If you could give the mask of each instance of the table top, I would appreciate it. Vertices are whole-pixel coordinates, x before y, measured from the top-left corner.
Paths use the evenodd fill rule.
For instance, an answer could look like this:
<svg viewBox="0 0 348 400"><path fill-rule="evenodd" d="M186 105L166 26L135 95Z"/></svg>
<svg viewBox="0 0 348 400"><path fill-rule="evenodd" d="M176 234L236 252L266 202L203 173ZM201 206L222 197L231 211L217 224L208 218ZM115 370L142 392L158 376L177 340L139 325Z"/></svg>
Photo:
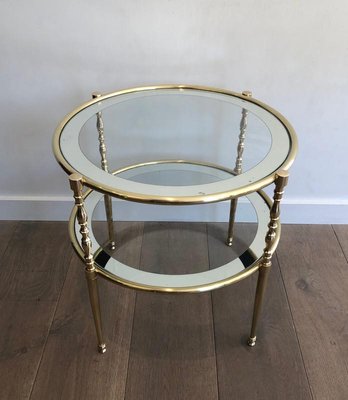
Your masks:
<svg viewBox="0 0 348 400"><path fill-rule="evenodd" d="M262 191L250 194L240 199L237 210L236 222L232 247L226 245L227 227L217 224L210 224L211 229L206 229L204 224L186 223L180 223L180 232L176 231L175 224L155 224L143 233L142 229L132 229L131 225L117 222L115 226L116 232L116 250L111 250L109 246L107 224L95 218L103 214L103 201L104 195L94 190L88 190L84 196L84 206L88 217L87 226L91 242L95 265L99 273L108 279L124 286L140 290L162 292L184 292L195 293L216 289L240 281L258 270L262 258L268 226L270 211L270 201ZM208 245L208 243L219 242L218 247L222 255L217 264L211 259L202 263L202 258L196 259L197 249L189 249L193 242L201 248ZM77 217L75 206L69 222L70 236L73 246L83 261L84 253L81 243L80 226ZM129 243L137 248L136 243L150 240L152 257L141 258L139 266L135 260L133 252L123 250ZM278 224L271 251L276 248L280 235L280 224ZM180 260L189 258L190 266L189 271L183 269ZM144 244L144 251L149 253Z"/></svg>
<svg viewBox="0 0 348 400"><path fill-rule="evenodd" d="M184 205L214 202L242 196L260 189L274 181L276 172L280 169L287 170L292 163L297 151L297 140L293 129L287 120L275 110L251 97L233 92L199 86L163 85L130 89L103 95L84 104L68 115L57 128L54 138L54 153L61 166L69 173L80 173L85 185L100 192L124 199L147 203ZM101 136L107 168L101 166Z"/></svg>

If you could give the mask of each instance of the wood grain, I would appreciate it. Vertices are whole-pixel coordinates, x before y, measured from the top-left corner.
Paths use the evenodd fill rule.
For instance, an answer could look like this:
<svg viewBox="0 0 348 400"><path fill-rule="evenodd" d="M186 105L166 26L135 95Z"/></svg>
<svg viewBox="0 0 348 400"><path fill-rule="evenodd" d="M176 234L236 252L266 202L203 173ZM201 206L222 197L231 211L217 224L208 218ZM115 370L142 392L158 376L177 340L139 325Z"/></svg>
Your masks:
<svg viewBox="0 0 348 400"><path fill-rule="evenodd" d="M6 249L11 238L15 230L18 225L18 221L0 221L0 257L1 257ZM0 268L1 269L4 264L2 262Z"/></svg>
<svg viewBox="0 0 348 400"><path fill-rule="evenodd" d="M348 304L347 288L348 284L348 270L346 260L331 226L327 225L290 225L284 227L278 253L282 273L300 343L307 372L315 400L328 399L343 400L348 398L348 320L347 316Z"/></svg>
<svg viewBox="0 0 348 400"><path fill-rule="evenodd" d="M108 352L101 356L97 351L96 336L88 297L83 264L77 257L73 258L54 320L31 399L62 399L66 400L91 399L115 400L124 398L125 387L134 309L135 292L112 284L99 278L103 329ZM118 223L115 225L117 234L117 244L116 257L122 262L139 265L143 223Z"/></svg>
<svg viewBox="0 0 348 400"><path fill-rule="evenodd" d="M210 293L189 295L170 295L143 293L138 293L137 298L125 400L146 399L160 400L173 399L188 399L213 400L218 398L214 341ZM178 273L193 272L194 267L200 270L209 269L206 232L206 224L160 223L145 223L141 264L144 269L165 273Z"/></svg>
<svg viewBox="0 0 348 400"><path fill-rule="evenodd" d="M273 265L266 294L265 302L258 330L258 341L254 348L247 347L246 343L250 329L256 283L256 275L237 284L212 292L215 329L216 350L220 399L246 399L251 400L288 399L312 399L294 329L292 320L278 267L277 260L273 258ZM211 263L221 265L229 259L231 250L223 242L227 227L226 223L217 225L209 225L209 251ZM240 236L250 243L252 225L241 225L239 228ZM234 243L239 247L241 243Z"/></svg>
<svg viewBox="0 0 348 400"><path fill-rule="evenodd" d="M0 399L130 399L302 399L348 399L348 332L347 317L348 303L347 226L283 226L282 236L274 263L258 333L258 342L255 348L245 346L250 327L255 285L255 279L247 279L240 283L211 293L199 295L167 295L138 293L132 333L135 292L101 281L101 297L104 331L108 348L103 357L96 352L96 340L82 264L72 252L65 223L0 222L0 254L2 258L0 275ZM115 255L123 262L159 272L173 271L177 273L192 272L224 264L247 245L253 235L249 225L237 225L234 248L230 249L223 245L228 225L208 224L208 238L204 224L192 224L189 228L180 224L148 224L143 238L143 223L125 224L117 223L118 245ZM96 225L96 236L102 240L106 238L105 225ZM215 322L215 352L213 318Z"/></svg>
<svg viewBox="0 0 348 400"><path fill-rule="evenodd" d="M67 234L67 224L58 222L22 222L13 234L3 259L3 265L0 271L0 300L25 301L56 301L60 294L65 278L70 260L73 253Z"/></svg>
<svg viewBox="0 0 348 400"><path fill-rule="evenodd" d="M2 266L0 272L0 377L1 398L8 399L28 399L35 379L57 303L65 277L72 252L66 233L67 229L66 223L44 223L22 222L16 228L2 257ZM54 244L52 241L54 235Z"/></svg>
<svg viewBox="0 0 348 400"><path fill-rule="evenodd" d="M54 305L52 302L26 302L0 301L0 398L8 400L17 399L29 399L48 333L52 320Z"/></svg>

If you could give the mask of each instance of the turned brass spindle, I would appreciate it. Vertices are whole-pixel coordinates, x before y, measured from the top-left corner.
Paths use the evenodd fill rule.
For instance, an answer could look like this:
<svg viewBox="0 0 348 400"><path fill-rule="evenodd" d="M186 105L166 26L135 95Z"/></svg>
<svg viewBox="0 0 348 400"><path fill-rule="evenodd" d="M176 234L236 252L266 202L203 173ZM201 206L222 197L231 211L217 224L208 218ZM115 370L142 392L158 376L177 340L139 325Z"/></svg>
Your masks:
<svg viewBox="0 0 348 400"><path fill-rule="evenodd" d="M105 172L109 172L108 169L108 165L106 155L107 148L106 147L104 133L104 125L101 111L96 114L97 117L96 128L97 126L99 145L99 150L101 158L101 167ZM112 250L114 250L116 246L115 241L115 236L113 222L112 199L110 195L105 195L104 198L105 209L108 227L109 241L109 245ZM92 98L97 98L101 97L101 93L97 92L92 92Z"/></svg>
<svg viewBox="0 0 348 400"><path fill-rule="evenodd" d="M248 110L244 108L242 110L242 115L240 123L240 130L239 139L237 147L237 154L234 172L238 175L243 172L242 171L242 165L244 148L244 144L246 133L246 132L248 121L247 116L248 118ZM252 92L250 91L244 91L243 90L242 95L248 98L252 97Z"/></svg>
<svg viewBox="0 0 348 400"><path fill-rule="evenodd" d="M237 154L234 171L235 174L238 175L242 173L242 164L243 160L244 144L246 133L247 126L248 122L248 110L244 108L242 110L242 114L240 122L240 130L238 143L237 148ZM232 246L233 241L234 225L238 199L236 198L231 200L230 207L229 226L228 230L228 234L226 243L228 246ZM253 92L249 91L243 91L242 95L246 97L251 97Z"/></svg>
<svg viewBox="0 0 348 400"><path fill-rule="evenodd" d="M252 324L250 336L248 340L248 345L252 347L256 345L256 329L262 306L264 295L266 289L268 277L272 264L271 258L273 253L272 249L277 230L280 223L280 203L283 196L285 186L287 185L289 175L287 171L279 170L276 175L274 195L273 200L273 204L270 211L270 221L268 225L268 229L265 240L266 244L264 249L263 258L260 265L254 305Z"/></svg>
<svg viewBox="0 0 348 400"><path fill-rule="evenodd" d="M98 351L103 354L106 350L106 346L103 340L101 318L97 280L97 272L94 263L91 240L89 236L88 222L88 218L86 210L84 206L83 193L83 185L82 176L78 174L72 174L69 178L70 184L77 208L77 220L80 226L81 240L81 245L84 252L84 258L86 266L85 271L89 295L98 341Z"/></svg>

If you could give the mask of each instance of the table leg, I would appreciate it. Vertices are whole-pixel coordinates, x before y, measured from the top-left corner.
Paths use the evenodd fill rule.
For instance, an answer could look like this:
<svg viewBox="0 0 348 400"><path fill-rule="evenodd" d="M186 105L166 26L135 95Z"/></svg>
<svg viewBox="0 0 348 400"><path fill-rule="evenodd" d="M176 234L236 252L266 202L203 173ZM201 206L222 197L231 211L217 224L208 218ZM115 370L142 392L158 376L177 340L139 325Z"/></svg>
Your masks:
<svg viewBox="0 0 348 400"><path fill-rule="evenodd" d="M90 301L91 306L94 320L95 326L98 342L98 350L101 354L106 352L106 346L103 340L102 330L101 317L99 297L97 282L97 274L95 270L88 270L86 267L85 273L87 282Z"/></svg>
<svg viewBox="0 0 348 400"><path fill-rule="evenodd" d="M99 150L101 158L101 166L104 171L108 173L108 167L106 155L107 148L106 147L104 135L104 125L101 111L96 114L97 117L96 128L97 126L99 145ZM107 221L108 226L109 244L110 249L113 250L116 248L115 239L115 235L113 223L112 198L108 195L104 195L104 202ZM92 99L96 98L101 97L101 93L97 92L92 92Z"/></svg>
<svg viewBox="0 0 348 400"><path fill-rule="evenodd" d="M113 221L112 203L112 199L110 196L106 195L104 197L105 209L108 227L109 242L109 246L111 250L115 250L116 246L115 239L115 235Z"/></svg>
<svg viewBox="0 0 348 400"><path fill-rule="evenodd" d="M106 350L106 346L103 340L102 335L101 317L97 283L97 272L94 263L91 240L89 236L89 231L87 223L88 217L84 205L83 194L82 189L83 185L82 180L82 176L78 174L72 174L69 178L71 188L74 194L75 204L77 208L77 219L80 226L81 240L82 250L83 248L86 268L85 269L91 306L98 340L98 349L100 353L104 353Z"/></svg>
<svg viewBox="0 0 348 400"><path fill-rule="evenodd" d="M268 275L270 271L270 267L261 267L259 270L255 299L254 306L252 324L250 335L248 341L248 345L252 347L256 345L256 329L260 314L264 297L265 292L268 279Z"/></svg>
<svg viewBox="0 0 348 400"><path fill-rule="evenodd" d="M242 116L240 122L240 128L239 139L237 147L237 154L234 171L235 174L238 175L242 173L242 169L244 146L245 137L246 135L248 110L242 108ZM230 210L229 223L228 234L226 244L231 247L233 240L233 235L236 211L238 199L231 199ZM243 91L242 95L246 97L251 97L253 92L248 91Z"/></svg>
<svg viewBox="0 0 348 400"><path fill-rule="evenodd" d="M230 212L229 221L228 234L226 244L231 247L233 242L233 238L234 228L235 217L238 199L236 198L237 199L232 199L230 205Z"/></svg>
<svg viewBox="0 0 348 400"><path fill-rule="evenodd" d="M260 266L255 298L251 332L248 341L248 345L252 347L256 345L256 330L262 306L269 273L272 265L271 260L274 249L273 243L276 236L276 232L279 226L280 206L280 202L284 192L284 188L287 184L289 175L287 171L279 170L276 175L274 195L273 200L273 204L270 211L270 221L268 225L268 229L265 240L266 242L266 246L264 250L263 259Z"/></svg>

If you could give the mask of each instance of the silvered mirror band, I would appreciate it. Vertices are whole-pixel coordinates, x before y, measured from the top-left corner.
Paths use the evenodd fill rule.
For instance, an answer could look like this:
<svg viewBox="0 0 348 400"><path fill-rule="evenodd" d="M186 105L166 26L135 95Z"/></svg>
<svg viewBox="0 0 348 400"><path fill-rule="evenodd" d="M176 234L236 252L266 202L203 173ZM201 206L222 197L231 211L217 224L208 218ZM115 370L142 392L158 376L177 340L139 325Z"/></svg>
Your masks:
<svg viewBox="0 0 348 400"><path fill-rule="evenodd" d="M265 242L265 237L267 233L271 200L262 192L257 192L247 196L249 200L255 209L258 220L258 226L257 231L248 251L243 254L239 257L217 268L199 273L179 275L156 274L136 269L122 263L106 254L101 246L99 246L93 232L91 221L88 221L88 227L92 244L92 252L94 256L97 272L107 278L115 282L131 288L150 291L167 292L201 292L216 289L243 279L258 270L262 259ZM80 227L76 216L77 208L75 206L70 218L69 229L71 240L75 249L81 258L84 259L84 253L79 240L80 235L79 233ZM93 215L93 211L104 194L89 190L84 197L85 208L88 215ZM280 234L280 224L276 232L276 237L273 243L273 250L277 245Z"/></svg>

